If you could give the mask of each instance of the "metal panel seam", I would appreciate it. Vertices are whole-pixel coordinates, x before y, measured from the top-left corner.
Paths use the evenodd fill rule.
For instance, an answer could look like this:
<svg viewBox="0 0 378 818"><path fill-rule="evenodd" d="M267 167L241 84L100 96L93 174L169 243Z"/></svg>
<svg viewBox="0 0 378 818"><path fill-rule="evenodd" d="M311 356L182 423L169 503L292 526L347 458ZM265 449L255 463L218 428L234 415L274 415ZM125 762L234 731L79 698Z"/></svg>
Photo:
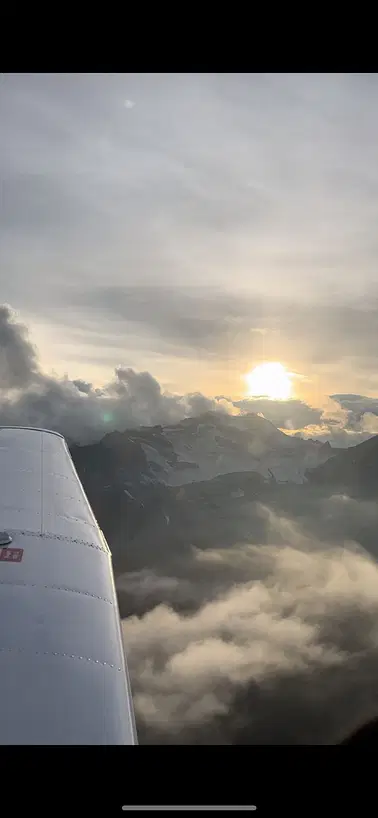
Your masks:
<svg viewBox="0 0 378 818"><path fill-rule="evenodd" d="M7 527L8 532L15 535L31 537L37 537L42 540L47 540L51 539L68 542L75 544L83 545L100 551L105 554L110 555L110 551L109 549L84 540L63 535L59 535L48 532L41 533L34 531L24 530Z"/></svg>
<svg viewBox="0 0 378 818"><path fill-rule="evenodd" d="M0 581L0 585L3 585L19 587L28 587L49 589L56 590L64 591L87 596L98 600L103 601L113 606L113 603L110 599L99 596L86 591L82 591L64 586L50 585L44 585L36 583L4 581Z"/></svg>
<svg viewBox="0 0 378 818"><path fill-rule="evenodd" d="M102 660L94 659L91 657L82 656L71 654L59 652L45 651L29 651L22 648L12 647L0 648L0 652L12 652L37 655L42 656L55 656L86 661L95 664L112 668L120 672L122 671L122 668L118 667L115 665Z"/></svg>

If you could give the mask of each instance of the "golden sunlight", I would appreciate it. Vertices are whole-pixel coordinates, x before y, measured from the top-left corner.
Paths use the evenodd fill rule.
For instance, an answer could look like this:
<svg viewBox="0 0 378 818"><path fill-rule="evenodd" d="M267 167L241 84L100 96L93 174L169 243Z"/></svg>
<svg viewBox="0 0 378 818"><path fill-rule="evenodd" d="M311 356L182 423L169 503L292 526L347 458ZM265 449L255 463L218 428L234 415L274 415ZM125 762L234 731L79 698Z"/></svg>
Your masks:
<svg viewBox="0 0 378 818"><path fill-rule="evenodd" d="M245 377L248 387L248 395L256 397L266 397L277 400L286 400L291 397L292 389L292 385L289 373L286 370L283 365L277 362L269 362L257 366L249 373Z"/></svg>

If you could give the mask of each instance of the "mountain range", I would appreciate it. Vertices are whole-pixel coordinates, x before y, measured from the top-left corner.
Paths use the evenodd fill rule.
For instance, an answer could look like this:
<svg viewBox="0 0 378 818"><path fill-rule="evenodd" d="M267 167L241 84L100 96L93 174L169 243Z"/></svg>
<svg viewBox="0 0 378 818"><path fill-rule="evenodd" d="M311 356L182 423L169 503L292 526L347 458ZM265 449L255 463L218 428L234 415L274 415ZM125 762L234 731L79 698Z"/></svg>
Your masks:
<svg viewBox="0 0 378 818"><path fill-rule="evenodd" d="M234 416L213 412L208 412L198 417L186 419L174 425L146 427L107 434L99 443L83 446L72 446L71 451L80 473L85 475L85 480L108 476L111 481L108 487L105 480L104 488L119 485L132 496L133 491L140 492L141 487L160 483L166 486L179 486L236 472L254 472L261 475L265 480L300 483L305 481L306 471L324 463L335 451L330 444L291 436L277 429L271 422L260 416L253 414Z"/></svg>
<svg viewBox="0 0 378 818"><path fill-rule="evenodd" d="M340 509L335 513L324 512L324 500L338 494L370 496L378 486L378 436L351 448L342 450L311 440L306 440L285 434L264 418L256 415L232 416L215 413L208 413L167 427L156 426L109 433L99 443L71 446L72 457L97 519L111 548L117 582L127 572L127 583L117 585L121 616L143 612L164 601L172 591L168 576L186 576L180 564L196 549L228 547L241 542L261 544L266 542L266 519L260 514L263 506L271 508L278 514L306 521L317 530L318 522L329 536L356 536L369 550L374 550L370 532ZM156 573L160 578L155 588L144 582L144 571ZM132 576L135 571L135 587L143 587L143 598L139 602L134 593Z"/></svg>
<svg viewBox="0 0 378 818"><path fill-rule="evenodd" d="M273 487L306 484L308 472L326 463L336 452L330 445L287 435L264 418L254 414L232 416L212 411L195 418L190 418L170 426L156 426L109 433L100 442L89 445L71 445L71 451L74 462L97 518L111 547L116 568L133 567L133 553L129 546L126 553L125 544L143 536L138 546L138 568L142 561L143 543L164 538L165 548L172 535L172 549L181 531L191 531L195 522L206 538L209 516L213 515L212 531L219 528L227 507L228 514L238 506L240 514L241 501L270 495Z"/></svg>

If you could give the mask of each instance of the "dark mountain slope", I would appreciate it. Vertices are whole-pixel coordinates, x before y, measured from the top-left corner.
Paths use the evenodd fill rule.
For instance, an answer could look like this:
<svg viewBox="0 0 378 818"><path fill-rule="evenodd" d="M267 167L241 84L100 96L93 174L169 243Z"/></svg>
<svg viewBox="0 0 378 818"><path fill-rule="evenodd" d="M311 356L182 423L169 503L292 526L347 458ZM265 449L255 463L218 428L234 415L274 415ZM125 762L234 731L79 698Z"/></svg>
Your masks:
<svg viewBox="0 0 378 818"><path fill-rule="evenodd" d="M343 491L351 495L371 497L376 496L378 489L378 436L375 436L362 443L338 452L337 454L316 468L305 473L310 483Z"/></svg>

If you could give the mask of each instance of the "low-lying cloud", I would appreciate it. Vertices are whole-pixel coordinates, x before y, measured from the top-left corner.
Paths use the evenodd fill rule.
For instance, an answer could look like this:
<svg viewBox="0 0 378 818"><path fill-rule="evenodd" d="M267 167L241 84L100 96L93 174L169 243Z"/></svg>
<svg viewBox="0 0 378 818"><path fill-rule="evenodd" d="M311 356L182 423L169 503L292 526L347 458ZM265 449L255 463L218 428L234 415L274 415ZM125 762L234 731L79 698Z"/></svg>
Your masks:
<svg viewBox="0 0 378 818"><path fill-rule="evenodd" d="M191 572L195 611L182 613L177 602L181 580L160 579L161 596L171 602L159 604L142 616L133 616L123 622L124 636L132 677L135 706L141 739L150 743L333 744L358 723L377 713L376 679L378 671L378 566L356 542L333 543L320 540L291 520L264 508L263 512L272 540L276 531L276 544L252 545L245 543L226 549L195 550L183 587L183 597L188 598ZM144 572L139 588L146 588L147 576ZM202 603L198 599L198 587L202 587Z"/></svg>

